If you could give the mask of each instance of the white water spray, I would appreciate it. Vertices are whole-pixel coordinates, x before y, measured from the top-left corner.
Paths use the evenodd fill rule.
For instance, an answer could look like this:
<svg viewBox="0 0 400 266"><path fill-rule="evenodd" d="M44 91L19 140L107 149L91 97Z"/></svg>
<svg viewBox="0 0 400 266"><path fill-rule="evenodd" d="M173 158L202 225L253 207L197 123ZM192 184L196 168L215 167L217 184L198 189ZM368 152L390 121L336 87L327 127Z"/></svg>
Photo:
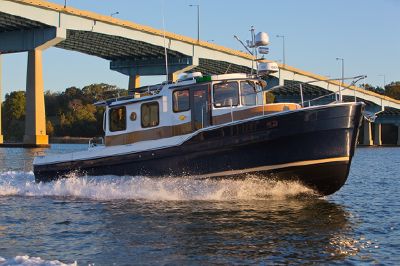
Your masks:
<svg viewBox="0 0 400 266"><path fill-rule="evenodd" d="M177 200L181 201L190 200L211 200L222 201L245 200L256 200L274 198L286 198L306 194L313 194L312 190L303 186L296 182L288 182L267 180L259 178L255 176L250 176L246 179L234 180L223 179L219 180L211 179L196 179L188 177L175 178L171 177L167 178L131 177L104 176L100 177L73 177L52 182L46 183L35 183L33 172L5 172L0 174L0 196L27 196L38 197L49 196L83 198L97 200L118 200L122 199L145 200Z"/></svg>
<svg viewBox="0 0 400 266"><path fill-rule="evenodd" d="M77 262L75 262L71 264L66 264L61 262L57 260L47 261L42 259L38 257L31 257L27 255L22 255L24 256L15 256L17 257L11 259L7 259L0 257L0 266L77 266Z"/></svg>

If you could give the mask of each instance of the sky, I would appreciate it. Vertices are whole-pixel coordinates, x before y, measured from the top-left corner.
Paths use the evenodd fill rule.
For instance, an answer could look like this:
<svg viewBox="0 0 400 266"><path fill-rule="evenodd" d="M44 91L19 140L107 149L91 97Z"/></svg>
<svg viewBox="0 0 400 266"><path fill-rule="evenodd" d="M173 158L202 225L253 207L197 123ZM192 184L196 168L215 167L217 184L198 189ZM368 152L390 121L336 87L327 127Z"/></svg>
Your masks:
<svg viewBox="0 0 400 266"><path fill-rule="evenodd" d="M376 86L382 86L384 81L381 75L385 75L387 83L400 80L400 0L256 0L250 1L228 0L115 0L101 1L79 0L67 0L67 5L107 15L119 12L115 17L160 29L163 27L162 17L164 12L166 31L197 38L197 10L189 4L200 4L200 39L243 51L243 46L232 37L237 34L242 40L250 39L249 28L255 25L256 31L266 31L270 37L270 54L265 58L278 61L282 59L282 40L275 35L285 35L286 64L308 71L334 78L341 77L341 62L335 58L344 58L345 76L368 75L366 82ZM82 87L90 84L103 82L124 88L128 87L128 77L109 69L109 62L100 58L56 48L50 48L43 53L43 64L45 90L59 91L72 86ZM3 55L3 94L18 90L25 90L27 53ZM159 77L143 77L141 81L142 85L151 84L163 79ZM51 0L50 2L64 4L64 0Z"/></svg>

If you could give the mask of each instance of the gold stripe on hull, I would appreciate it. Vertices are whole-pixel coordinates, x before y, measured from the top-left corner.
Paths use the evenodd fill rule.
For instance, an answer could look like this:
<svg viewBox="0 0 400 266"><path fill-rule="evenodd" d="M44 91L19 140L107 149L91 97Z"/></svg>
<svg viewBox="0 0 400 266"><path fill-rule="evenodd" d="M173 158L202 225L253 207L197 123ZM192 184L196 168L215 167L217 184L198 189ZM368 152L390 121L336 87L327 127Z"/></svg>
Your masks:
<svg viewBox="0 0 400 266"><path fill-rule="evenodd" d="M349 162L350 158L351 157L347 156L345 157L340 157L323 159L315 160L302 161L289 163L281 164L266 166L256 167L252 168L248 168L244 170L230 170L217 173L195 176L198 178L205 178L216 177L236 175L240 174L244 174L254 172L269 171L287 168L294 167L305 166L329 163L336 162Z"/></svg>

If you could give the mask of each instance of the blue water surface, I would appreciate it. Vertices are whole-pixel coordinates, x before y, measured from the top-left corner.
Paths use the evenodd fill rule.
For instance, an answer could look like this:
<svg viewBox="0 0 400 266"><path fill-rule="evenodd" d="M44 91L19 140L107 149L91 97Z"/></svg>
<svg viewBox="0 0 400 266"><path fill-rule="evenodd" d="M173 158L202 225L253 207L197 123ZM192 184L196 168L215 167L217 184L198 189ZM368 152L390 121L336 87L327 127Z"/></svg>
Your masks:
<svg viewBox="0 0 400 266"><path fill-rule="evenodd" d="M151 179L143 177L117 177L113 176L72 178L45 184L35 184L32 169L32 157L42 150L9 149L1 148L0 156L0 265L61 265L68 264L89 265L155 265L256 264L260 265L281 264L374 264L397 265L400 260L400 148L357 148L348 181L340 191L330 197L316 198L310 190L296 183L266 181L254 176L244 180L195 180L188 178ZM85 149L84 145L54 145L50 153L57 153Z"/></svg>

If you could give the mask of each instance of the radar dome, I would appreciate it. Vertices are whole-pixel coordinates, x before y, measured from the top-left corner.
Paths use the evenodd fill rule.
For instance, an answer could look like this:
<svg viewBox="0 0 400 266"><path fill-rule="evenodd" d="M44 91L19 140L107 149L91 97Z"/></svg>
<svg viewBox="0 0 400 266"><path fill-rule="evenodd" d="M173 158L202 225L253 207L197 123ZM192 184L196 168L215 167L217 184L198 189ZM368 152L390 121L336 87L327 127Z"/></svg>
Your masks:
<svg viewBox="0 0 400 266"><path fill-rule="evenodd" d="M265 46L269 45L269 35L265 32L259 32L255 37L255 44L257 47L260 46Z"/></svg>

